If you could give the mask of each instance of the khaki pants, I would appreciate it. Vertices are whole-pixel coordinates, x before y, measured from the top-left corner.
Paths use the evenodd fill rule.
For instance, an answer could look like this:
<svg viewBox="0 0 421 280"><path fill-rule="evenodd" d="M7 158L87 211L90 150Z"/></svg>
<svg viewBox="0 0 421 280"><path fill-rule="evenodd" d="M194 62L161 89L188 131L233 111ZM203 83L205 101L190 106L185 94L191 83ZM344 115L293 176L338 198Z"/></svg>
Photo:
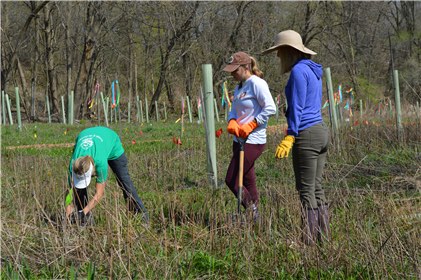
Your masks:
<svg viewBox="0 0 421 280"><path fill-rule="evenodd" d="M299 132L299 134L295 139L292 152L293 158L293 162L296 184L296 188L299 193L300 199L303 207L308 209L310 208L314 209L327 203L324 191L321 184L322 178L322 174L324 169L329 141L329 131L327 127L324 123L319 123Z"/></svg>

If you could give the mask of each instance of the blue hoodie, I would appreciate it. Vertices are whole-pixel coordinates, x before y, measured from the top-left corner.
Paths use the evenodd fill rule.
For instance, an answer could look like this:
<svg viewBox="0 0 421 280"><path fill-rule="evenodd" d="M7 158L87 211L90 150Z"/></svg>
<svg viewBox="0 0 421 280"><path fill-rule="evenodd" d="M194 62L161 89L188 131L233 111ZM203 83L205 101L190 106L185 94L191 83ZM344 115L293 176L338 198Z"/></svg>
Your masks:
<svg viewBox="0 0 421 280"><path fill-rule="evenodd" d="M322 96L322 75L323 73L322 66L309 59L301 59L293 66L291 72L285 91L288 107L285 115L287 119L288 127L287 135L298 136L299 132L311 126L322 122L321 110Z"/></svg>

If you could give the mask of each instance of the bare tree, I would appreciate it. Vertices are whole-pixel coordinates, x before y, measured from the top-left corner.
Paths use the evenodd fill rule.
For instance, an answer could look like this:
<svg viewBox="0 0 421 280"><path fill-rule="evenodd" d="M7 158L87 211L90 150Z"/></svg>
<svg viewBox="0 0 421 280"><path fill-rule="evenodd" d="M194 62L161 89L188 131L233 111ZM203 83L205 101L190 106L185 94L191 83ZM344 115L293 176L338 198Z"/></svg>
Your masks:
<svg viewBox="0 0 421 280"><path fill-rule="evenodd" d="M415 101L420 87L418 71L421 65L420 38L420 22L417 16L421 8L420 3L403 1L381 2L264 2L256 1L161 2L157 1L137 2L106 2L96 1L74 2L43 2L29 1L12 3L2 1L1 88L11 92L14 86L19 86L24 110L29 119L36 114L34 105L38 90L44 96L43 87L48 92L54 114L59 112L59 91L65 94L74 89L76 118L86 116L86 103L92 92L95 80L100 81L102 90L106 96L110 94L111 81L118 77L122 90L122 101L133 101L134 94L139 94L142 99L147 95L150 103L150 111L154 110L155 101L169 100L169 108L174 109L180 104L176 99L187 94L192 99L199 91L201 80L201 64L212 63L215 96L220 105L220 84L227 79L230 90L235 83L222 69L227 57L235 51L245 51L256 57L272 92L282 92L287 77L278 73L278 60L271 56L260 56L261 51L271 45L276 34L284 29L294 29L302 35L304 44L317 51L316 61L333 70L335 80L348 82L359 93L375 97L387 93L390 84L391 56L388 39L390 35L395 65L404 79L402 90L408 100Z"/></svg>
<svg viewBox="0 0 421 280"><path fill-rule="evenodd" d="M54 112L59 112L59 106L57 86L57 77L55 61L54 54L54 43L55 31L53 27L53 16L54 8L53 4L49 4L45 6L44 13L44 30L45 52L45 61L47 73L48 89L48 94L53 105L51 110Z"/></svg>
<svg viewBox="0 0 421 280"><path fill-rule="evenodd" d="M75 98L75 107L78 111L78 117L84 116L86 112L86 103L88 98L88 94L92 87L93 79L93 73L96 60L98 56L98 38L103 26L105 22L105 17L101 9L102 2L90 2L87 3L85 28L83 49L78 71L75 80L74 90Z"/></svg>
<svg viewBox="0 0 421 280"><path fill-rule="evenodd" d="M31 97L29 93L27 81L25 73L25 69L20 60L19 53L22 43L26 38L26 36L32 21L43 9L48 3L48 0L37 5L29 5L31 12L25 22L23 26L19 31L14 42L14 44L9 37L5 32L6 27L2 27L2 31L6 40L5 40L9 48L9 52L6 51L3 45L2 52L2 67L1 71L2 81L2 89L6 89L6 83L9 79L9 75L13 72L13 70L17 69L19 76L22 88L21 92L23 98L21 98L25 109L24 111L28 119L30 119L30 115Z"/></svg>
<svg viewBox="0 0 421 280"><path fill-rule="evenodd" d="M197 1L192 3L186 3L186 4L183 10L178 9L170 11L170 7L162 2L162 7L164 11L168 16L168 30L170 36L165 47L162 52L162 59L160 69L159 78L158 82L157 87L152 97L151 101L150 112L154 109L154 102L158 100L160 96L162 89L164 85L170 60L170 56L175 44L179 42L183 38L183 34L191 30L193 27L192 25L200 2ZM174 21L179 16L184 16L180 26L176 26ZM170 12L174 13L174 17L170 15Z"/></svg>

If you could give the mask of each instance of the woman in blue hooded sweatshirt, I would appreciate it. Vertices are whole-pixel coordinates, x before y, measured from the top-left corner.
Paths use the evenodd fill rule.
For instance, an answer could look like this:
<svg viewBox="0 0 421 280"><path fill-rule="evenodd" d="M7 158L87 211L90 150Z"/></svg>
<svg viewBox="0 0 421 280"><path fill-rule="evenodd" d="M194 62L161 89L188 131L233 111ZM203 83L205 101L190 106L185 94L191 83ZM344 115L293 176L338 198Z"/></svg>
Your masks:
<svg viewBox="0 0 421 280"><path fill-rule="evenodd" d="M286 113L288 127L287 134L278 146L275 154L276 158L288 157L291 148L296 185L296 189L299 193L301 203L303 242L309 246L325 238L329 239L329 216L327 202L324 191L321 184L323 171L326 160L327 150L329 142L329 130L323 122L321 113L322 91L322 66L310 60L316 53L304 46L300 34L292 30L285 30L276 35L274 46L264 51L263 55L276 50L281 63L281 74L291 72L285 90L288 107Z"/></svg>

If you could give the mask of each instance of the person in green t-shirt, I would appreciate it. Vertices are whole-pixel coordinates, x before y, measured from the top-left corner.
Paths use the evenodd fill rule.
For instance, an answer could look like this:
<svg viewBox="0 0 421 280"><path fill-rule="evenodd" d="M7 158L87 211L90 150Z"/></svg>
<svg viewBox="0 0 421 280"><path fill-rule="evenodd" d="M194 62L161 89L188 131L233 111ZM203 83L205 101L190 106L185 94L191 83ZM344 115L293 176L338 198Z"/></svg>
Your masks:
<svg viewBox="0 0 421 280"><path fill-rule="evenodd" d="M122 190L125 199L128 204L129 210L135 213L142 212L146 221L149 220L148 213L139 196L136 190L128 172L128 161L118 134L111 129L99 126L85 129L77 136L74 147L68 170L70 189L66 199L66 217L73 215L75 208L71 201L76 205L77 211L76 216L82 224L87 221L93 208L97 205L104 195L105 186L108 174L108 165L116 176L118 184ZM87 188L91 181L92 176L96 176L96 193L92 199L88 201Z"/></svg>

